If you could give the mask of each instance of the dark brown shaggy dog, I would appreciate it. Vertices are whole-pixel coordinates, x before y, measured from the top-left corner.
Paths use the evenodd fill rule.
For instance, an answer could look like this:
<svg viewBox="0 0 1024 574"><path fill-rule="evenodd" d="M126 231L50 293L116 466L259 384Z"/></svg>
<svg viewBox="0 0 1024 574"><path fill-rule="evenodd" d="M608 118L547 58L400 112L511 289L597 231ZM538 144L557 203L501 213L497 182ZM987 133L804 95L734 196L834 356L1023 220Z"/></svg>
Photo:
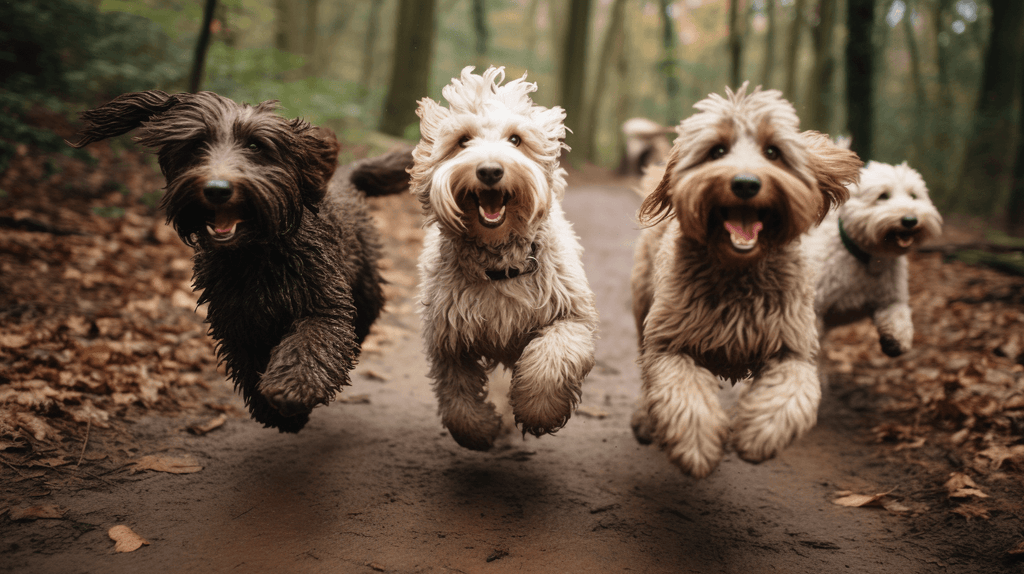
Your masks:
<svg viewBox="0 0 1024 574"><path fill-rule="evenodd" d="M274 113L276 102L268 101L252 107L209 92L170 95L157 91L123 94L106 105L81 114L87 125L76 147L141 128L135 141L158 150L158 160L168 184L161 204L181 238L194 249L194 289L203 291L199 302L208 304L209 333L217 342L217 351L255 420L286 433L300 431L314 406L328 403L348 380L362 343L384 304L378 267L379 244L362 196L395 193L407 189L411 149L356 163L335 173L339 146L333 134L299 119L287 120Z"/></svg>

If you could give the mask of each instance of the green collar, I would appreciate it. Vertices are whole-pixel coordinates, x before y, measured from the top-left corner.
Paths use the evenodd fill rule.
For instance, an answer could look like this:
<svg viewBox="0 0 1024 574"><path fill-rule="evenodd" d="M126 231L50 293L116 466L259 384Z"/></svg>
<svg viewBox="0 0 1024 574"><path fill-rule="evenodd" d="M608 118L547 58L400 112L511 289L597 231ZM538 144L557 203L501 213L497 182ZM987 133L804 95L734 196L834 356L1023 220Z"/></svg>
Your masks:
<svg viewBox="0 0 1024 574"><path fill-rule="evenodd" d="M839 234L842 242L847 251L864 264L868 265L872 257L855 244L845 231L843 225L841 218L838 221Z"/></svg>

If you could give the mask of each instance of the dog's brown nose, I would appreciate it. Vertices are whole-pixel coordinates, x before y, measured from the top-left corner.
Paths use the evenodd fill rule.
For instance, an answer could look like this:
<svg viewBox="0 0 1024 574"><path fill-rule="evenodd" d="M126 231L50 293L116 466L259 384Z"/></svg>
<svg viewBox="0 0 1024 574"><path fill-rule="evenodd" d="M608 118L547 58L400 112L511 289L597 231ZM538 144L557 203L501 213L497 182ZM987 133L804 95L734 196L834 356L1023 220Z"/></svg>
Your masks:
<svg viewBox="0 0 1024 574"><path fill-rule="evenodd" d="M748 199L754 196L759 192L761 185L761 181L756 175L750 174L738 174L733 179L731 183L731 190L737 196L742 199Z"/></svg>
<svg viewBox="0 0 1024 574"><path fill-rule="evenodd" d="M918 220L916 216L910 215L906 215L901 218L901 223L904 227L909 228L913 228L918 224Z"/></svg>
<svg viewBox="0 0 1024 574"><path fill-rule="evenodd" d="M493 185L499 182L503 176L503 168L498 163L485 163L478 166L476 173L479 180L486 185Z"/></svg>
<svg viewBox="0 0 1024 574"><path fill-rule="evenodd" d="M222 204L228 201L231 197L233 192L231 183L224 180L211 180L206 183L202 193L211 204Z"/></svg>

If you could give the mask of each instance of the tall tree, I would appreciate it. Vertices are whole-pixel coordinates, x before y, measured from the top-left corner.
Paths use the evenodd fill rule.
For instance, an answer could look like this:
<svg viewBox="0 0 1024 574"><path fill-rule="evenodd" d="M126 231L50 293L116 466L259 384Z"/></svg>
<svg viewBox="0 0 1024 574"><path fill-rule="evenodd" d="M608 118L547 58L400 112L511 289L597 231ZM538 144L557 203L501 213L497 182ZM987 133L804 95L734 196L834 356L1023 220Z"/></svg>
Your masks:
<svg viewBox="0 0 1024 574"><path fill-rule="evenodd" d="M805 126L824 132L829 131L830 127L833 94L831 89L835 65L833 42L838 0L821 0L818 4L818 22L811 31L814 58L811 70L805 88L803 102L806 107L805 118Z"/></svg>
<svg viewBox="0 0 1024 574"><path fill-rule="evenodd" d="M1005 197L1009 187L1011 147L1008 143L1013 141L1013 112L1020 71L1021 40L1024 35L1024 3L1019 0L990 0L992 13L990 39L986 52L979 94L976 103L971 134L967 142L962 170L956 195L951 196L953 209L965 209L977 214L991 215Z"/></svg>
<svg viewBox="0 0 1024 574"><path fill-rule="evenodd" d="M659 0L660 14L662 25L662 48L663 58L660 66L660 70L665 80L667 101L666 112L666 123L672 125L679 121L678 101L679 85L679 67L677 62L675 45L676 41L676 34L672 8L670 0Z"/></svg>
<svg viewBox="0 0 1024 574"><path fill-rule="evenodd" d="M1005 224L1007 233L1024 238L1024 106L1018 111L1018 136L1017 151L1013 169L1012 182L1009 195Z"/></svg>
<svg viewBox="0 0 1024 574"><path fill-rule="evenodd" d="M775 47L777 35L777 19L776 0L764 0L765 9L767 21L767 26L764 43L760 84L766 88L771 87L775 60Z"/></svg>
<svg viewBox="0 0 1024 574"><path fill-rule="evenodd" d="M741 23L740 16L740 0L729 0L728 20L729 32L729 39L728 39L730 63L730 78L729 83L735 90L742 82L742 64L743 42L744 27Z"/></svg>
<svg viewBox="0 0 1024 574"><path fill-rule="evenodd" d="M473 27L476 35L475 48L476 61L478 68L484 68L487 64L487 54L489 35L489 30L487 22L487 16L485 0L472 0L472 5Z"/></svg>
<svg viewBox="0 0 1024 574"><path fill-rule="evenodd" d="M592 161L596 159L595 146L598 133L598 111L602 100L601 96L607 92L606 87L608 74L611 69L616 53L622 49L622 40L624 36L624 13L626 0L614 0L609 12L608 25L603 41L596 70L596 76L586 104L585 121L590 128L586 137L579 141L580 147L580 156Z"/></svg>
<svg viewBox="0 0 1024 574"><path fill-rule="evenodd" d="M928 103L923 76L920 52L913 24L911 20L911 10L912 4L908 0L906 12L902 20L910 62L911 83L915 94L914 103L914 128L912 132L914 136L914 147L908 159L912 164L918 164L926 146L930 145L932 138L930 137L931 127L925 116Z"/></svg>
<svg viewBox="0 0 1024 574"><path fill-rule="evenodd" d="M566 125L573 131L566 136L567 144L571 147L579 140L584 139L589 128L583 121L583 103L591 4L591 0L571 0L568 19L568 27L564 39L560 70L560 95L559 102L566 112Z"/></svg>
<svg viewBox="0 0 1024 574"><path fill-rule="evenodd" d="M407 128L417 122L416 101L428 93L435 28L435 0L399 0L391 76L380 125L380 131L390 135L403 136Z"/></svg>
<svg viewBox="0 0 1024 574"><path fill-rule="evenodd" d="M190 73L189 92L194 93L199 91L202 76L211 33L211 26L216 5L216 0L206 0L204 10L202 26L195 50L192 68Z"/></svg>
<svg viewBox="0 0 1024 574"><path fill-rule="evenodd" d="M847 120L847 128L852 138L852 149L865 161L871 158L873 129L874 55L872 43L872 32L875 14L875 0L847 0L847 20L848 36L846 50Z"/></svg>
<svg viewBox="0 0 1024 574"><path fill-rule="evenodd" d="M786 80L784 90L785 96L792 101L796 100L795 92L797 83L798 67L797 56L805 22L806 0L795 0L794 7L794 14L787 41L785 58L786 70Z"/></svg>
<svg viewBox="0 0 1024 574"><path fill-rule="evenodd" d="M384 2L375 0L370 2L369 13L363 41L363 56L360 69L360 90L361 94L364 98L370 93L370 86L373 78L375 49L377 41L381 9Z"/></svg>
<svg viewBox="0 0 1024 574"><path fill-rule="evenodd" d="M530 0L525 16L526 27L523 45L531 47L527 55L526 64L526 68L528 72L534 72L534 64L536 57L538 32L536 23L540 0Z"/></svg>

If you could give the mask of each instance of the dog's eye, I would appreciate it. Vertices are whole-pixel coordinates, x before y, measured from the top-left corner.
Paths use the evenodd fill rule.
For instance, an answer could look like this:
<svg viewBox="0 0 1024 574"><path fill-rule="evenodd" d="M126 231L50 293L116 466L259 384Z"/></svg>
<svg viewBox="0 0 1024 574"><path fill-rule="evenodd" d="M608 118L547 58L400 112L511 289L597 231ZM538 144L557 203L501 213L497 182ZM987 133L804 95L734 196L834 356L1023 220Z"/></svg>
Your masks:
<svg viewBox="0 0 1024 574"><path fill-rule="evenodd" d="M773 161L777 160L781 158L781 151L776 146L772 145L765 148L764 153L765 157L770 160Z"/></svg>
<svg viewBox="0 0 1024 574"><path fill-rule="evenodd" d="M513 145L517 147L521 144L521 140L520 136L512 134L508 139L509 142Z"/></svg>
<svg viewBox="0 0 1024 574"><path fill-rule="evenodd" d="M918 197L916 193L910 193L910 195L911 199L915 200L919 198Z"/></svg>
<svg viewBox="0 0 1024 574"><path fill-rule="evenodd" d="M458 140L458 146L464 148L468 142L473 138L469 137L471 136L465 135Z"/></svg>
<svg viewBox="0 0 1024 574"><path fill-rule="evenodd" d="M247 147L250 151L255 152L260 152L262 148L261 147L258 143L254 142L250 142Z"/></svg>
<svg viewBox="0 0 1024 574"><path fill-rule="evenodd" d="M890 193L888 192L883 192L878 196L878 200L886 200L890 199Z"/></svg>
<svg viewBox="0 0 1024 574"><path fill-rule="evenodd" d="M724 156L728 151L727 146L719 144L713 147L710 152L709 156L712 160L716 160Z"/></svg>

